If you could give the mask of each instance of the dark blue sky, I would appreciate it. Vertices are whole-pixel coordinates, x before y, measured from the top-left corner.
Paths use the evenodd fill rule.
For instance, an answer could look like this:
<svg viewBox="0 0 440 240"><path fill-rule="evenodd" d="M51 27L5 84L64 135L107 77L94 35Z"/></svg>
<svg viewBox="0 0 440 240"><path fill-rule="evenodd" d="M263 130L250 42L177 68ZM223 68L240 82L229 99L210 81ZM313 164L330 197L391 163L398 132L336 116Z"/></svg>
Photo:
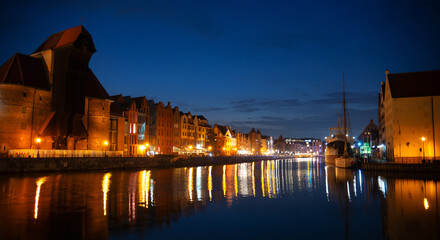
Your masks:
<svg viewBox="0 0 440 240"><path fill-rule="evenodd" d="M276 137L281 134L285 137L315 137L322 138L328 134L328 127L337 124L337 114L341 109L342 72L345 72L347 98L353 132L357 136L373 117L377 124L377 94L380 89L380 82L385 80L385 69L389 68L391 73L432 70L440 68L440 1L214 1L114 1L110 0L94 1L8 1L0 0L0 62L3 63L16 52L31 54L49 35L81 24L83 18L86 29L91 33L98 51L92 58L90 66L109 93L136 96L144 95L157 101L170 101L173 107L177 105L182 111L205 115L211 123L229 125L243 132L248 132L253 127L261 129L262 133Z"/></svg>

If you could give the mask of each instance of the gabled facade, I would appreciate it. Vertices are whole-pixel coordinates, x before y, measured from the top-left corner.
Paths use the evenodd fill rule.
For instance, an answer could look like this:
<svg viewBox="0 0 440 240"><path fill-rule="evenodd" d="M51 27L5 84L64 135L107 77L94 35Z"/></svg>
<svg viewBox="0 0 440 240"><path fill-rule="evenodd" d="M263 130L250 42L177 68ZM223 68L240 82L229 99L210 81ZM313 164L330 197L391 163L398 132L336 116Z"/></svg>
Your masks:
<svg viewBox="0 0 440 240"><path fill-rule="evenodd" d="M216 124L215 124L213 129L214 139L215 146L214 151L216 155L229 156L238 154L237 153L237 140L233 134L233 131L228 126L224 126Z"/></svg>
<svg viewBox="0 0 440 240"><path fill-rule="evenodd" d="M158 154L173 154L173 111L169 102L166 107L162 102L156 104L152 101L149 101L150 111L150 145L154 146L154 151Z"/></svg>

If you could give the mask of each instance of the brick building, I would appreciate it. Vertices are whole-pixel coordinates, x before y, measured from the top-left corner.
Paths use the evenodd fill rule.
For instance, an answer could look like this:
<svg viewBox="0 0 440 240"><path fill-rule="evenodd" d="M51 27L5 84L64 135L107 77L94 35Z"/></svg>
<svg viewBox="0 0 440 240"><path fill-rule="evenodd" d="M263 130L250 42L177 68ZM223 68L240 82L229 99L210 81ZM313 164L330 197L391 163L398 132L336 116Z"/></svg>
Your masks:
<svg viewBox="0 0 440 240"><path fill-rule="evenodd" d="M83 26L78 26L52 35L31 55L16 54L0 67L0 94L3 102L0 114L0 142L3 154L10 149L33 149L37 147L41 149L85 150L102 150L102 141L108 140L110 125L110 103L107 93L89 67L89 61L96 50L91 36ZM37 137L42 141L36 146Z"/></svg>

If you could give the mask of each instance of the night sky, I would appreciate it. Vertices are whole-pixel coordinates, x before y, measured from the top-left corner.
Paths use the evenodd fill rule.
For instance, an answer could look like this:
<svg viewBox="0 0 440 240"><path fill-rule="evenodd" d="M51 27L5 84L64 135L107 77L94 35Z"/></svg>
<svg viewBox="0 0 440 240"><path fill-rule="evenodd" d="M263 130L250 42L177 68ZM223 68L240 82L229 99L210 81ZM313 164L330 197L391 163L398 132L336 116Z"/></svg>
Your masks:
<svg viewBox="0 0 440 240"><path fill-rule="evenodd" d="M94 1L8 1L0 0L0 64L4 63L16 52L30 54L52 34L83 24L93 37L97 51L91 59L90 66L110 95L122 94L134 97L141 96L179 106L181 111L204 115L213 124L229 125L243 132L249 132L252 127L259 128L264 135L291 137L311 137L322 138L328 134L328 127L337 125L337 114L342 111L342 74L345 73L348 108L353 133L357 136L372 118L377 125L377 100L381 81L385 81L385 70L389 69L391 73L422 71L440 69L440 1L236 1L114 1L110 0Z"/></svg>

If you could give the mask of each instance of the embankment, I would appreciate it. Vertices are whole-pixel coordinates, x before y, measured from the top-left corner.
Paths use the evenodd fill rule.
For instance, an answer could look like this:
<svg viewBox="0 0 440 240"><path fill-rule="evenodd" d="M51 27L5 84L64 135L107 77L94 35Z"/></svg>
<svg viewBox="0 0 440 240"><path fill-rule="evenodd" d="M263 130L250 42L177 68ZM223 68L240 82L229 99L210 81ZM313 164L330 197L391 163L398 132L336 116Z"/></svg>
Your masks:
<svg viewBox="0 0 440 240"><path fill-rule="evenodd" d="M217 165L230 164L256 161L260 160L275 159L275 156L229 156L207 157L189 157L170 155L157 155L153 157L124 157L80 158L4 158L0 159L0 173L16 173L39 172L77 171L110 170L115 170L151 168L186 167L196 166Z"/></svg>

